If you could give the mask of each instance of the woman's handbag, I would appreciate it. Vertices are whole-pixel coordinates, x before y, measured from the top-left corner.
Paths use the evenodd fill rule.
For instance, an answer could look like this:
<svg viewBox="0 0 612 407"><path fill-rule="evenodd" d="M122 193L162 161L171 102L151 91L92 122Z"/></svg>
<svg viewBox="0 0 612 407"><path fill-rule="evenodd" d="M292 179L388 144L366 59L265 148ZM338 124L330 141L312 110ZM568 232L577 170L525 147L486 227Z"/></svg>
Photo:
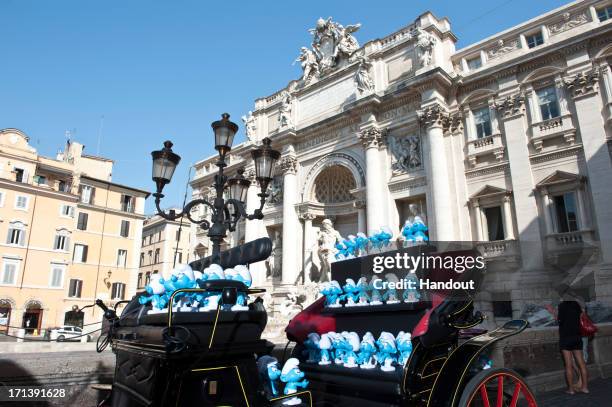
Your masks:
<svg viewBox="0 0 612 407"><path fill-rule="evenodd" d="M586 312L583 311L580 316L580 333L582 337L590 337L594 336L598 329L589 317Z"/></svg>

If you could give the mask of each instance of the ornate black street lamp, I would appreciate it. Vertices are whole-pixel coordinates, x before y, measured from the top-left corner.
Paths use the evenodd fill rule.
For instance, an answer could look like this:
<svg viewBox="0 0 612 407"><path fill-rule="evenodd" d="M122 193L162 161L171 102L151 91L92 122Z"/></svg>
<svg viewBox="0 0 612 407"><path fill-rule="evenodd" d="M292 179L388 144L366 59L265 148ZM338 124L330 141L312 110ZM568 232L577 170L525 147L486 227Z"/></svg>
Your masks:
<svg viewBox="0 0 612 407"><path fill-rule="evenodd" d="M172 141L164 141L164 149L151 152L153 160L152 178L156 185L155 202L158 215L169 220L175 220L184 216L203 229L208 231L207 235L213 243L212 255L217 255L220 251L221 243L227 231L233 232L238 222L242 217L249 220L263 218L262 210L268 195L267 188L272 178L273 170L276 162L280 156L279 152L270 148L271 140L267 138L262 139L262 146L252 151L257 181L260 187L260 207L254 210L253 214L247 214L245 205L247 192L251 182L243 176L244 169L239 169L235 177L229 178L223 173L226 166L225 157L231 149L234 137L238 129L237 125L229 120L229 114L224 113L221 120L212 123L215 139L215 148L219 154L219 158L216 164L218 171L214 178L214 186L216 194L214 201L210 202L205 199L197 199L190 202L177 214L173 209L165 213L160 207L160 201L164 196L162 192L165 185L169 184L181 157L172 151ZM198 205L206 205L210 207L212 213L210 221L206 219L196 220L191 217L191 210ZM224 200L224 192L227 188L230 197Z"/></svg>

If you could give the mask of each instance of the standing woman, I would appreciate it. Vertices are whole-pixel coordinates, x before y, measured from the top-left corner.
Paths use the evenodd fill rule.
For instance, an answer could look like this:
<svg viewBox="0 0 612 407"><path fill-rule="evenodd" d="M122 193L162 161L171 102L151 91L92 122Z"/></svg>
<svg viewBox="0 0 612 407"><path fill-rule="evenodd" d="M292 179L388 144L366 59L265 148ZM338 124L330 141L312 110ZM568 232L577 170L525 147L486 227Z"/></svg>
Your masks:
<svg viewBox="0 0 612 407"><path fill-rule="evenodd" d="M585 362L582 351L583 347L580 330L580 316L582 312L582 308L579 302L581 300L569 289L562 294L562 301L558 307L559 339L560 348L562 353L565 367L565 374L568 385L568 389L565 393L572 394L576 391L584 393L589 393L587 371ZM578 385L574 387L574 367L576 364L579 372Z"/></svg>

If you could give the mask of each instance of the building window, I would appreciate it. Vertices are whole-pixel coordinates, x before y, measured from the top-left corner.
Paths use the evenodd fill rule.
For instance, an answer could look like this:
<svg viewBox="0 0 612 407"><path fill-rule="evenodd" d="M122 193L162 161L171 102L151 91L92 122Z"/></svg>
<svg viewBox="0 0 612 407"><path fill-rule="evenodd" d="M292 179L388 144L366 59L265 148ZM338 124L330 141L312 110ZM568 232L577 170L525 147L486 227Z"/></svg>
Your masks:
<svg viewBox="0 0 612 407"><path fill-rule="evenodd" d="M51 270L51 274L50 279L49 286L55 288L59 288L63 286L63 278L65 269L65 265L52 265Z"/></svg>
<svg viewBox="0 0 612 407"><path fill-rule="evenodd" d="M480 57L476 57L467 60L467 64L470 71L472 71L480 68L481 66L482 68L482 60Z"/></svg>
<svg viewBox="0 0 612 407"><path fill-rule="evenodd" d="M15 201L15 209L23 210L27 210L28 206L29 198L26 196L21 195L17 195Z"/></svg>
<svg viewBox="0 0 612 407"><path fill-rule="evenodd" d="M8 259L4 259L2 267L2 274L1 283L9 285L15 285L16 283L17 274L20 262L19 260Z"/></svg>
<svg viewBox="0 0 612 407"><path fill-rule="evenodd" d="M526 41L529 48L533 48L543 44L544 40L543 35L541 31L538 32L530 35L525 36Z"/></svg>
<svg viewBox="0 0 612 407"><path fill-rule="evenodd" d="M542 120L547 120L558 117L560 116L559 105L555 88L551 86L546 88L540 89L536 91L537 96L541 114Z"/></svg>
<svg viewBox="0 0 612 407"><path fill-rule="evenodd" d="M512 312L512 303L510 293L506 292L502 293L493 293L492 297L493 311L493 316L497 318L507 318L511 319L513 317Z"/></svg>
<svg viewBox="0 0 612 407"><path fill-rule="evenodd" d="M114 299L122 300L124 299L125 291L125 285L126 284L117 282L112 284L111 297L111 299L116 300Z"/></svg>
<svg viewBox="0 0 612 407"><path fill-rule="evenodd" d="M65 217L74 217L74 207L69 205L61 205L60 214Z"/></svg>
<svg viewBox="0 0 612 407"><path fill-rule="evenodd" d="M134 197L127 195L122 195L121 198L121 210L127 212L134 212Z"/></svg>
<svg viewBox="0 0 612 407"><path fill-rule="evenodd" d="M126 267L127 261L127 250L123 249L118 249L117 256L117 266L120 267Z"/></svg>
<svg viewBox="0 0 612 407"><path fill-rule="evenodd" d="M64 229L57 232L55 237L54 244L54 250L68 251L70 246L70 241L69 232Z"/></svg>
<svg viewBox="0 0 612 407"><path fill-rule="evenodd" d="M123 237L127 237L129 236L130 222L126 220L122 220L121 222L121 226L120 235Z"/></svg>
<svg viewBox="0 0 612 407"><path fill-rule="evenodd" d="M139 264L141 268L144 264L144 259L145 255L146 254L142 253L140 255L140 260Z"/></svg>
<svg viewBox="0 0 612 407"><path fill-rule="evenodd" d="M162 232L160 229L157 234L157 242L160 242L162 239Z"/></svg>
<svg viewBox="0 0 612 407"><path fill-rule="evenodd" d="M150 283L151 273L149 272L147 272L145 278L145 285L149 285Z"/></svg>
<svg viewBox="0 0 612 407"><path fill-rule="evenodd" d="M179 241L181 237L181 229L177 229L175 239L177 241Z"/></svg>
<svg viewBox="0 0 612 407"><path fill-rule="evenodd" d="M473 112L476 131L477 138L481 138L490 136L492 134L492 130L490 116L490 112L488 106L477 110Z"/></svg>
<svg viewBox="0 0 612 407"><path fill-rule="evenodd" d="M73 262L80 263L86 263L87 259L88 250L88 246L87 245L79 244L75 244L74 247L73 258Z"/></svg>
<svg viewBox="0 0 612 407"><path fill-rule="evenodd" d="M554 208L556 217L558 233L564 233L578 231L578 221L575 194L574 192L568 192L563 194L554 196L553 197Z"/></svg>
<svg viewBox="0 0 612 407"><path fill-rule="evenodd" d="M47 179L45 176L39 175L35 175L33 178L33 180L34 184L39 185L47 185Z"/></svg>
<svg viewBox="0 0 612 407"><path fill-rule="evenodd" d="M79 230L85 230L87 229L88 219L88 213L82 212L81 211L78 215L77 228Z"/></svg>
<svg viewBox="0 0 612 407"><path fill-rule="evenodd" d="M175 256L177 257L175 259L177 264L181 264L182 262L182 252L176 252Z"/></svg>
<svg viewBox="0 0 612 407"><path fill-rule="evenodd" d="M608 6L597 10L597 15L600 22L606 21L612 17L612 6Z"/></svg>
<svg viewBox="0 0 612 407"><path fill-rule="evenodd" d="M155 264L159 263L160 255L160 250L158 247L156 250L155 248L155 253L154 262Z"/></svg>
<svg viewBox="0 0 612 407"><path fill-rule="evenodd" d="M61 192L69 192L69 186L67 182L63 180L59 180L58 183L58 191Z"/></svg>
<svg viewBox="0 0 612 407"><path fill-rule="evenodd" d="M77 298L81 298L82 289L83 283L83 281L78 279L71 279L69 283L69 286L68 297Z"/></svg>
<svg viewBox="0 0 612 407"><path fill-rule="evenodd" d="M15 181L21 183L27 183L27 173L25 169L15 167L14 169L15 177Z"/></svg>
<svg viewBox="0 0 612 407"><path fill-rule="evenodd" d="M79 189L80 191L80 200L82 203L89 204L93 204L94 202L95 188L91 186L87 185L80 185Z"/></svg>
<svg viewBox="0 0 612 407"><path fill-rule="evenodd" d="M504 240L505 233L504 235L503 217L502 208L498 206L483 208L483 211L486 219L488 235L488 240L491 241Z"/></svg>
<svg viewBox="0 0 612 407"><path fill-rule="evenodd" d="M4 206L5 194L4 192L0 191L0 207L3 207Z"/></svg>
<svg viewBox="0 0 612 407"><path fill-rule="evenodd" d="M7 244L22 246L25 246L25 226L22 222L16 221L17 222L12 222L9 226L7 237Z"/></svg>
<svg viewBox="0 0 612 407"><path fill-rule="evenodd" d="M150 250L148 251L149 265L152 264L152 251Z"/></svg>
<svg viewBox="0 0 612 407"><path fill-rule="evenodd" d="M143 273L138 273L137 282L137 288L143 288L143 283L142 285L143 279Z"/></svg>

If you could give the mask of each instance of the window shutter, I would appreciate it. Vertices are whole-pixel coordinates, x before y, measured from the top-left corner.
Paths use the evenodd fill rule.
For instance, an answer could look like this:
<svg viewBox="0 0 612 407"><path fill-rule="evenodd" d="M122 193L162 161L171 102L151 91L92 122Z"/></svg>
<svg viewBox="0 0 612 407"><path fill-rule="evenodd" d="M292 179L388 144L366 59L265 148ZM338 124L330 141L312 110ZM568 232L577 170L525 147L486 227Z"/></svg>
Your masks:
<svg viewBox="0 0 612 407"><path fill-rule="evenodd" d="M23 177L22 182L24 183L28 183L29 177L28 171L29 170L25 169L23 171Z"/></svg>
<svg viewBox="0 0 612 407"><path fill-rule="evenodd" d="M25 230L20 230L19 233L19 240L18 244L21 246L25 246Z"/></svg>
<svg viewBox="0 0 612 407"><path fill-rule="evenodd" d="M87 245L83 245L82 260L82 262L87 262L88 248L88 246Z"/></svg>
<svg viewBox="0 0 612 407"><path fill-rule="evenodd" d="M69 297L74 297L75 292L76 280L72 279L71 278L69 285Z"/></svg>
<svg viewBox="0 0 612 407"><path fill-rule="evenodd" d="M59 241L60 237L59 235L56 235L54 239L54 243L53 247L55 250L60 249L59 245Z"/></svg>
<svg viewBox="0 0 612 407"><path fill-rule="evenodd" d="M64 244L62 248L60 249L65 250L69 250L70 244L70 237L68 236L67 235L64 239Z"/></svg>
<svg viewBox="0 0 612 407"><path fill-rule="evenodd" d="M76 296L80 298L81 296L82 289L82 285L83 281L81 280L77 280L77 294Z"/></svg>
<svg viewBox="0 0 612 407"><path fill-rule="evenodd" d="M9 228L6 241L7 244L11 244L11 238L13 231L13 229Z"/></svg>
<svg viewBox="0 0 612 407"><path fill-rule="evenodd" d="M90 202L89 203L93 205L95 202L95 194L96 188L92 187L91 188Z"/></svg>

